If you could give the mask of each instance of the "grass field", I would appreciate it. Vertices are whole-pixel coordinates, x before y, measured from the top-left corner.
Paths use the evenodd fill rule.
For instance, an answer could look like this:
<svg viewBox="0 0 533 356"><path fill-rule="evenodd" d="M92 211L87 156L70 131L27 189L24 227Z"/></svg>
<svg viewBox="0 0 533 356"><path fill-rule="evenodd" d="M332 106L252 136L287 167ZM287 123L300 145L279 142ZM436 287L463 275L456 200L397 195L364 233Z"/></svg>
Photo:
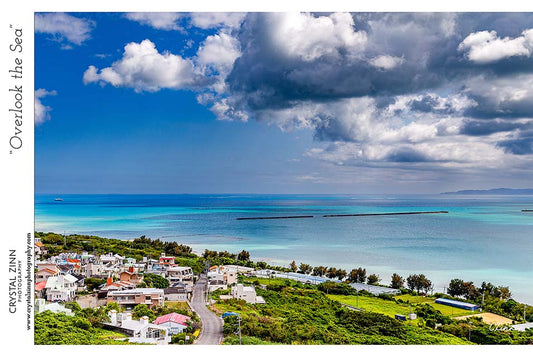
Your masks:
<svg viewBox="0 0 533 356"><path fill-rule="evenodd" d="M453 307L440 304L434 302L434 298L423 296L415 296L404 294L395 297L396 301L400 299L414 305L424 303L429 304L435 309L441 312L443 315L452 317L463 316L468 316L478 314L480 313L477 311L469 311L464 309L458 308Z"/></svg>
<svg viewBox="0 0 533 356"><path fill-rule="evenodd" d="M393 301L385 300L375 297L363 296L359 296L357 301L357 296L333 295L328 295L329 298L344 304L360 308L366 311L374 312L386 315L394 318L395 314L407 315L410 311L414 311L417 304L429 304L435 309L439 311L444 315L452 317L461 316L466 316L478 314L479 312L473 312L466 310L435 303L433 298L422 296L401 295L394 298L409 302L412 306L410 309L409 304L399 304Z"/></svg>
<svg viewBox="0 0 533 356"><path fill-rule="evenodd" d="M182 309L183 310L191 310L187 302L183 301L165 301L165 306Z"/></svg>
<svg viewBox="0 0 533 356"><path fill-rule="evenodd" d="M359 295L357 304L357 297L352 295L348 296L344 295L328 295L329 298L344 304L360 308L366 311L380 313L394 318L395 314L400 314L407 315L409 312L409 305L398 304L393 301L384 300L376 297L360 296Z"/></svg>

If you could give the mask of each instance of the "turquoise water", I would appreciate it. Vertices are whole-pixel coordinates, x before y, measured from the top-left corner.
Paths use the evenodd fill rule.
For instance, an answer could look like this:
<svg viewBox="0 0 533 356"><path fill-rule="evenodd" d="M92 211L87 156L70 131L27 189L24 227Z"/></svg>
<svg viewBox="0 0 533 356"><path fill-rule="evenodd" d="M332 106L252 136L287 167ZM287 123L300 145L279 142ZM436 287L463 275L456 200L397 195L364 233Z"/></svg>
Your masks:
<svg viewBox="0 0 533 356"><path fill-rule="evenodd" d="M272 264L287 265L292 261L350 269L360 266L367 267L367 272L380 274L383 283L388 283L393 272L400 273L405 277L411 273L424 273L434 282L435 290L440 291L451 278L460 278L478 283L484 280L500 285L509 285L516 299L533 303L533 213L523 213L521 209L533 209L533 196L330 196L294 195L62 195L62 202L55 202L53 195L36 195L35 200L35 231L92 234L110 238L132 239L141 235L189 244L197 253L207 249L237 252L243 249L249 250L253 260L264 260ZM447 210L449 214L323 218L324 214L370 213ZM315 215L312 219L254 220L236 220L237 217L282 216L288 215Z"/></svg>

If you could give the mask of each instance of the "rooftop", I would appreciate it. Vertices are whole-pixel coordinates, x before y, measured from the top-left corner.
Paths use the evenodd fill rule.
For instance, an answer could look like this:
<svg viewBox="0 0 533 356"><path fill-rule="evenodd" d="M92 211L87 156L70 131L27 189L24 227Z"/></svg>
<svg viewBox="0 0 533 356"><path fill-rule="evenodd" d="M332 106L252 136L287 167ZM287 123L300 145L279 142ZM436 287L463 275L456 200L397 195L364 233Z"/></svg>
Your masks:
<svg viewBox="0 0 533 356"><path fill-rule="evenodd" d="M112 291L107 294L113 296L111 295L119 294L123 295L124 294L162 294L165 292L161 289L155 288L136 288L134 289L118 291Z"/></svg>
<svg viewBox="0 0 533 356"><path fill-rule="evenodd" d="M187 316L181 314L175 313L171 313L159 317L155 319L154 324L158 325L163 323L172 322L180 324L186 326L187 320L188 322L191 318Z"/></svg>

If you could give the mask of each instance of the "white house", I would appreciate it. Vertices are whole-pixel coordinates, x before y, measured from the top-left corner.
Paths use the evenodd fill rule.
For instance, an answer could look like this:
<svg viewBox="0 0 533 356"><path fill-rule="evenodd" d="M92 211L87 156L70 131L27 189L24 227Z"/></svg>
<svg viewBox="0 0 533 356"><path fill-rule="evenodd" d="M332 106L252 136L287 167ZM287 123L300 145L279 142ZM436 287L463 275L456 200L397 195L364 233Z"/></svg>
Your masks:
<svg viewBox="0 0 533 356"><path fill-rule="evenodd" d="M176 313L171 313L159 317L155 319L154 324L165 327L168 327L171 335L183 332L187 327L187 323L191 320L191 317Z"/></svg>
<svg viewBox="0 0 533 356"><path fill-rule="evenodd" d="M166 279L168 279L171 285L177 282L180 282L192 286L193 282L193 272L191 267L181 266L168 266L166 270Z"/></svg>
<svg viewBox="0 0 533 356"><path fill-rule="evenodd" d="M71 309L66 308L65 306L58 303L52 303L46 304L45 300L40 298L36 298L38 299L35 299L35 310L38 314L39 313L46 311L50 311L54 313L63 313L69 316L73 316L74 314Z"/></svg>
<svg viewBox="0 0 533 356"><path fill-rule="evenodd" d="M242 284L238 284L233 286L231 290L231 295L233 298L245 300L246 303L255 304L264 304L265 302L264 298L260 296L257 296L254 286L243 286Z"/></svg>
<svg viewBox="0 0 533 356"><path fill-rule="evenodd" d="M171 340L169 327L157 325L149 323L149 319L146 315L137 320L132 320L132 316L131 313L118 313L114 310L112 310L108 313L111 322L103 324L107 327L126 334L130 336L128 342L167 345Z"/></svg>
<svg viewBox="0 0 533 356"><path fill-rule="evenodd" d="M47 279L45 288L46 292L46 296L48 301L60 301L69 302L74 299L77 288L76 282L77 278L69 274L64 275L52 276Z"/></svg>

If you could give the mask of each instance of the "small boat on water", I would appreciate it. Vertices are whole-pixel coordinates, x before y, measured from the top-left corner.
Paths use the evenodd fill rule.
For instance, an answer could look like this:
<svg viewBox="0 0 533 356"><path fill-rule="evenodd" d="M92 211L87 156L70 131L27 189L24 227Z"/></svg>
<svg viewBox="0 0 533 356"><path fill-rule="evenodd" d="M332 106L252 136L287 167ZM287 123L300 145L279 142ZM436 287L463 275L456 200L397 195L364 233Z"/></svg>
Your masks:
<svg viewBox="0 0 533 356"><path fill-rule="evenodd" d="M54 201L63 201L63 199L61 198L55 198Z"/></svg>

